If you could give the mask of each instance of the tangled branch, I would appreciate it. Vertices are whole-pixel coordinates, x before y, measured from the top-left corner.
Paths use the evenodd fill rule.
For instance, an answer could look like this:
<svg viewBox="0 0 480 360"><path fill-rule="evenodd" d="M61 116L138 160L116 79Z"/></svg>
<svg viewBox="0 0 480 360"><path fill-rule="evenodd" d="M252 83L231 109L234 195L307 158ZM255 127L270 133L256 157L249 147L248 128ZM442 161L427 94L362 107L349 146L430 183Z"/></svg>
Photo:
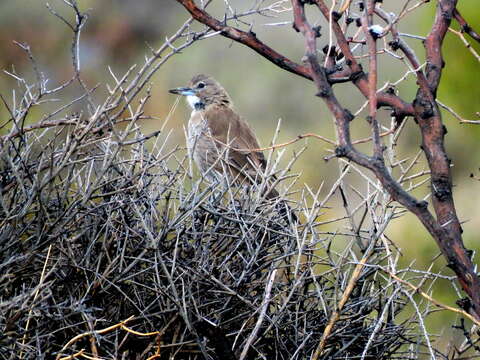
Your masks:
<svg viewBox="0 0 480 360"><path fill-rule="evenodd" d="M353 2L343 1L338 12L320 0L305 1L293 0L291 10L284 0L262 7L262 1L248 11L235 13L227 0L224 21L215 19L203 8L188 0L178 0L192 15L158 49L148 49L144 63L132 65L121 76L108 69L114 83L103 100L83 77L79 41L89 18L73 0L65 0L69 14L49 8L72 34L71 79L51 87L28 44L19 43L33 70L33 81L19 71L8 73L17 80L19 96L11 100L0 97L9 115L2 125L0 145L0 359L33 359L45 354L58 359L103 358L256 360L261 359L414 359L424 355L446 359L450 356L434 349L435 335L428 332L424 320L435 311L453 312L478 323L477 280L472 263L465 255L452 197L448 162L435 152L444 151L442 125L435 94L441 74L439 50L449 24L444 15L455 13L454 2L444 0L445 14L439 11L432 32L426 40L428 62L421 65L396 28L399 19L383 12L374 1L365 2L356 36L346 36L347 21ZM290 169L303 152L292 155L286 167L278 166L283 153L276 150L292 142L267 147L267 172L251 186L204 182L201 178L192 178L189 158L182 147L171 143L165 125L153 133L143 134L139 121L156 118L147 112L151 96L150 81L170 59L200 40L223 35L250 47L277 65L314 82L318 93L335 117L337 140L312 133L304 134L327 142L338 161L338 175L331 187L324 186L325 196L301 184ZM462 310L441 304L430 292L437 280L454 281L452 276L400 266L401 254L386 231L392 220L405 215L407 210L417 215L439 244L470 298L461 302ZM303 64L294 63L260 41L254 33L228 24L250 16L274 15L276 11L293 12L294 27L304 35L306 51ZM406 76L416 76L420 85L416 101L409 104L392 90L393 85L378 87L378 55L394 51L380 48L379 40L391 35L391 46L404 54L395 58L409 66ZM332 88L339 82L352 83L365 98L371 135L352 142L350 125L355 116L341 105ZM417 118L430 166L425 170L417 167L422 151L411 158L390 159L383 152L394 153L397 140L405 127L407 115ZM319 29L308 21L304 8L310 4L326 19L332 32L323 59L319 59ZM457 327L466 340L455 355L478 349L478 335L461 320ZM434 217L424 202L410 194L430 180ZM286 199L303 221L292 223L278 212L279 202ZM266 200L259 189L273 182L283 188L280 199ZM386 106L394 111L389 126L383 125L377 111ZM373 31L377 17L387 24L381 34ZM364 43L368 49L367 57L357 55L355 45ZM372 156L358 150L357 144L371 144ZM79 91L73 97L64 91L74 84ZM403 9L399 17L418 8L420 3ZM206 25L199 30L192 27L195 19ZM368 74L362 71L363 58L369 68ZM297 201L288 199L294 188Z"/></svg>
<svg viewBox="0 0 480 360"><path fill-rule="evenodd" d="M476 318L480 320L480 279L476 273L470 255L463 245L460 225L454 204L449 160L444 147L445 127L435 98L440 81L444 61L441 48L452 18L456 18L474 39L476 33L469 28L456 9L456 0L442 0L438 2L436 16L430 32L425 40L426 70L422 69L414 53L400 37L395 27L399 17L391 20L374 0L361 1L362 16L356 20L362 27L362 32L369 50L369 75L364 73L351 48L351 42L338 22L351 6L351 2L345 2L340 12L331 11L323 0L308 1L292 0L294 29L301 32L305 39L305 68L288 61L254 36L216 20L205 11L198 8L193 0L176 0L198 21L218 31L223 35L248 46L261 55L282 68L313 80L317 87L317 95L323 99L335 119L339 146L335 148L336 157L344 157L372 171L392 198L415 214L436 241L451 269L455 272L460 283L470 300L462 305ZM419 125L419 130L422 137L422 148L430 166L432 202L436 217L428 210L428 203L416 199L402 188L401 184L393 178L387 168L383 154L384 149L379 134L379 124L376 118L376 109L387 105L393 109L392 113L399 125L406 116L412 116ZM369 156L360 152L353 146L350 136L350 123L354 116L338 102L332 88L335 82L329 80L329 67L323 67L318 60L317 39L320 35L319 29L310 25L306 18L304 9L307 4L315 5L329 23L351 76L348 80L354 84L368 100L370 114L368 118L372 131L374 156ZM395 94L377 90L377 58L376 41L389 33L393 36L390 45L394 51L402 51L415 71L419 87L414 103L407 103ZM372 20L375 13L389 25L380 33L374 28ZM402 15L413 8L403 10ZM326 61L332 67L334 63Z"/></svg>

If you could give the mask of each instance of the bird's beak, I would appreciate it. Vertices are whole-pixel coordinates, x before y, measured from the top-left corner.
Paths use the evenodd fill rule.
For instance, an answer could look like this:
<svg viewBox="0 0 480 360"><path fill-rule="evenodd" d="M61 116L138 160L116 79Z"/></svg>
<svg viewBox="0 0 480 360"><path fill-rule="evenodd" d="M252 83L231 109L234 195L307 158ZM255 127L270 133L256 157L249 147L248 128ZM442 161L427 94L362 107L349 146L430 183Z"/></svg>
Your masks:
<svg viewBox="0 0 480 360"><path fill-rule="evenodd" d="M187 96L191 95L195 95L195 91L191 88L187 87L178 87L180 88L170 89L169 91L170 93L180 95Z"/></svg>

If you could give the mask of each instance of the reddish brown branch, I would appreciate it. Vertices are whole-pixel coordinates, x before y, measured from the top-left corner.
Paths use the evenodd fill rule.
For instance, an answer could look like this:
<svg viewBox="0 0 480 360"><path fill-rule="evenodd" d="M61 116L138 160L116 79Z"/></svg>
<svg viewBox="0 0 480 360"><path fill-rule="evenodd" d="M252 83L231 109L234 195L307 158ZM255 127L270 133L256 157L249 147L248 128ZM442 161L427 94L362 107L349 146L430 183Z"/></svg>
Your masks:
<svg viewBox="0 0 480 360"><path fill-rule="evenodd" d="M327 106L334 116L336 121L337 129L337 134L339 143L351 146L351 142L348 123L352 119L352 115L345 109L340 104L334 94L332 88L327 79L325 69L320 66L317 57L317 48L316 43L317 33L306 20L303 4L300 1L292 0L294 19L294 28L299 31L304 35L306 44L306 51L305 56L309 65L312 76L318 90L317 96L323 98Z"/></svg>
<svg viewBox="0 0 480 360"><path fill-rule="evenodd" d="M469 296L471 300L467 307L476 318L480 320L480 280L474 271L474 267L469 255L462 242L460 224L457 217L452 195L452 185L450 173L450 162L445 152L443 139L445 132L440 112L434 99L440 79L443 62L441 48L445 34L448 29L456 3L456 0L444 0L439 2L435 22L425 44L427 56L427 72L425 76L422 71L417 71L420 87L415 103L415 115L421 129L423 142L422 147L427 157L432 174L432 184L433 204L437 218L436 220L428 210L426 202L418 201L405 191L401 187L391 176L384 164L381 157L370 158L353 149L349 141L349 127L344 117L335 115L337 122L337 133L342 134L347 134L343 141L339 138L340 145L337 149L337 156L343 156L373 171L384 187L393 198L417 216L422 223L434 238L448 261L448 265L456 274L463 289ZM361 70L360 66L355 60L350 50L349 45L338 23L334 22L332 28L335 33L339 46L347 59L349 59L352 71ZM362 92L371 93L371 85L366 78L360 77L356 84ZM419 64L407 45L403 43L402 47L413 66L418 69ZM304 16L295 13L295 23L298 29L308 29L302 22L306 21ZM328 8L322 0L316 0L316 4L325 17L328 18ZM304 8L297 4L293 9L299 11ZM327 104L332 100L328 97L324 97ZM298 0L291 1L296 4Z"/></svg>
<svg viewBox="0 0 480 360"><path fill-rule="evenodd" d="M480 320L480 280L476 274L468 252L463 245L460 223L457 216L452 194L452 183L450 169L450 161L447 156L444 146L444 140L445 130L435 98L440 79L444 61L441 52L441 47L455 9L456 1L452 0L439 2L434 24L425 43L427 58L427 75L420 68L420 64L411 48L399 37L395 27L391 25L391 30L394 41L393 47L400 49L405 55L416 71L419 89L415 102L415 116L422 132L422 146L427 158L431 172L432 201L437 218L435 220L428 210L407 198L393 186L389 188L389 181L385 182L381 178L388 179L382 168L373 169L367 165L363 165L374 171L381 181L383 186L388 189L393 198L405 206L418 217L434 238L448 262L448 266L455 272L463 289L469 296L472 301L470 310L476 318ZM389 23L388 15L377 7L376 13ZM317 3L324 14L327 9L321 0Z"/></svg>
<svg viewBox="0 0 480 360"><path fill-rule="evenodd" d="M237 28L227 25L223 22L213 17L205 11L196 6L194 0L176 0L190 13L193 18L201 23L206 25L213 30L220 31L222 36L226 37L249 47L262 56L276 65L285 70L310 80L313 80L308 67L294 62L276 51L258 39L255 33L243 31ZM353 73L348 69L337 71L328 74L328 80L331 84L352 81Z"/></svg>
<svg viewBox="0 0 480 360"><path fill-rule="evenodd" d="M336 18L332 18L332 29L337 40L338 45L346 59L346 61L350 68L353 74L356 74L354 83L363 95L367 98L369 97L370 88L368 79L361 66L357 61L350 49L350 44ZM394 114L397 118L402 119L407 116L413 115L413 106L395 95L382 91L377 94L377 106L389 106L393 108ZM322 13L325 19L329 20L329 8L322 0L315 0L316 5Z"/></svg>
<svg viewBox="0 0 480 360"><path fill-rule="evenodd" d="M437 222L443 231L436 239L444 255L447 259L449 267L455 272L464 291L469 295L472 302L470 311L480 320L480 280L476 273L468 252L464 247L461 235L462 231L453 200L450 166L451 162L446 153L444 145L445 127L442 122L441 113L435 100L444 64L442 53L442 44L454 14L457 0L439 0L437 7L435 20L430 32L427 37L424 45L426 52L426 76L428 83L429 91L421 86L414 101L415 111L415 117L420 127L422 136L422 148L425 154L431 170L431 180L432 202L437 218Z"/></svg>
<svg viewBox="0 0 480 360"><path fill-rule="evenodd" d="M454 16L457 21L461 27L461 31L467 34L473 39L480 43L480 34L479 34L470 26L459 12L457 8L454 11Z"/></svg>
<svg viewBox="0 0 480 360"><path fill-rule="evenodd" d="M444 0L438 2L435 20L431 30L425 41L426 58L427 62L426 71L426 75L433 95L436 97L436 92L439 84L444 62L442 54L442 47L443 41L450 25L453 14L457 1L455 0Z"/></svg>
<svg viewBox="0 0 480 360"><path fill-rule="evenodd" d="M366 40L369 54L369 70L368 79L369 91L368 95L369 103L369 121L372 127L372 135L374 146L374 154L378 159L383 158L383 152L379 134L380 134L378 121L377 120L377 105L378 101L377 96L377 47L376 40L374 37L374 33L370 33L369 29L372 25L372 20L375 7L375 0L368 0L366 9L365 10L365 14L362 18L362 26Z"/></svg>
<svg viewBox="0 0 480 360"><path fill-rule="evenodd" d="M336 156L345 157L362 166L371 170L379 180L384 188L388 191L392 198L400 203L417 216L422 223L437 241L445 255L445 248L441 246L451 239L440 222L439 224L429 211L427 203L416 199L403 189L399 183L393 179L381 156L370 157L357 151L351 143L349 125L351 118L349 112L342 108L335 96L326 78L324 69L319 65L316 54L316 34L307 21L304 10L304 3L300 0L292 0L295 28L305 36L306 57L310 66L315 83L319 91L317 95L323 99L335 117L337 136L340 145L336 149ZM315 357L318 358L322 349L328 338L328 334L324 335L315 353ZM472 288L463 287L475 302L475 295L471 293ZM467 270L471 272L468 276L472 278L473 265ZM474 311L474 316L478 317L478 312ZM460 262L467 267L468 263ZM316 3L324 5L320 0ZM456 255L449 258L457 259ZM461 280L462 286L466 284ZM450 256L447 251L446 257ZM461 275L457 272L459 279Z"/></svg>
<svg viewBox="0 0 480 360"><path fill-rule="evenodd" d="M283 69L311 80L311 76L307 67L296 63L290 60L256 38L255 33L243 31L235 27L229 26L213 17L205 11L199 8L193 0L177 0L191 15L194 19L216 31L220 31L222 35L235 41L243 44L249 47L276 65Z"/></svg>
<svg viewBox="0 0 480 360"><path fill-rule="evenodd" d="M398 201L414 213L425 212L423 218L425 222L432 231L440 230L435 225L435 220L427 210L426 203L418 201L409 194L392 178L385 165L382 158L370 157L357 151L352 145L350 137L350 129L349 124L352 119L351 113L340 105L332 90L331 86L326 79L324 70L319 64L316 55L316 48L315 33L312 28L308 23L305 16L304 5L300 0L292 0L295 27L305 36L306 42L306 57L310 65L313 76L318 89L317 95L321 97L326 103L328 107L335 117L337 134L339 145L336 149L336 155L340 157L345 157L373 171L393 198Z"/></svg>
<svg viewBox="0 0 480 360"><path fill-rule="evenodd" d="M450 169L450 161L447 156L444 146L445 129L435 97L436 91L438 87L444 62L442 56L441 47L455 9L456 1L452 0L439 1L435 21L425 43L427 58L427 75L419 68L420 64L413 51L399 36L394 26L390 27L394 41L393 47L401 50L415 69L419 88L415 102L415 117L420 127L422 136L422 148L427 158L431 172L431 181L432 201L437 218L436 222L441 228L436 230L434 237L447 260L449 265L455 272L465 292L471 297L474 316L479 320L480 310L480 280L474 271L474 267L469 255L463 244L461 234L462 230L457 216L452 193L452 183ZM378 15L388 22L388 15L379 8L375 10Z"/></svg>
<svg viewBox="0 0 480 360"><path fill-rule="evenodd" d="M247 32L225 24L198 7L193 0L175 0L179 3L184 6L194 19L216 31L220 31L221 35L247 46L276 65L285 70L313 81L313 79L308 67L303 65L297 64L276 51L258 39L253 32ZM327 79L330 84L352 81L356 84L364 96L368 98L368 82L365 74L350 52L350 56L346 56L349 63L353 58L353 66L351 65L345 70L327 74ZM408 116L413 116L413 108L412 104L406 102L394 94L382 91L377 94L378 106L387 106L392 108L395 116L400 120ZM327 19L329 9L327 7ZM345 38L345 42L348 47L348 43ZM339 27L335 20L334 23ZM338 31L335 31L336 36Z"/></svg>
<svg viewBox="0 0 480 360"><path fill-rule="evenodd" d="M414 52L404 40L400 37L395 25L393 24L389 14L387 14L384 10L380 8L376 8L375 13L385 21L388 25L390 29L393 39L389 44L392 48L395 51L399 49L403 52L415 71L417 78L418 84L426 93L430 93L429 90L429 85L426 77L424 73L421 68L421 65ZM433 97L431 100L434 101Z"/></svg>

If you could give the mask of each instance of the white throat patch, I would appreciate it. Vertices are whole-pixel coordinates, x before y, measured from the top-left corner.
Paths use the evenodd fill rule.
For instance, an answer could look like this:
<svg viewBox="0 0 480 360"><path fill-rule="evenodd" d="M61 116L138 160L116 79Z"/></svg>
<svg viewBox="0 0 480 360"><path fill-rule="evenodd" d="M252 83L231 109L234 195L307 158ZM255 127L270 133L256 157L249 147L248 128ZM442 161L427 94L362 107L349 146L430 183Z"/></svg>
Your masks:
<svg viewBox="0 0 480 360"><path fill-rule="evenodd" d="M200 104L201 102L200 98L194 95L189 95L186 97L188 104L189 102L190 107L194 110L196 109L196 105Z"/></svg>

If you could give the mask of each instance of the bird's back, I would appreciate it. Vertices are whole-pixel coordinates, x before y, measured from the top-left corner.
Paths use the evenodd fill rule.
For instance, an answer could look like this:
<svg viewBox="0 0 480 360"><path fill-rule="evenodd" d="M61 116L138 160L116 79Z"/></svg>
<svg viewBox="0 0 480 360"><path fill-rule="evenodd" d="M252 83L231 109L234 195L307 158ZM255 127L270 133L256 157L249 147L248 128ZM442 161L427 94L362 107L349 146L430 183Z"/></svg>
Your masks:
<svg viewBox="0 0 480 360"><path fill-rule="evenodd" d="M188 147L194 160L203 174L211 177L212 174L205 174L210 170L223 177L226 171L228 176L237 181L254 181L259 170L265 170L265 160L263 152L254 150L259 148L259 144L252 130L246 121L239 116L231 106L212 104L201 110L193 111L188 124L189 134Z"/></svg>

